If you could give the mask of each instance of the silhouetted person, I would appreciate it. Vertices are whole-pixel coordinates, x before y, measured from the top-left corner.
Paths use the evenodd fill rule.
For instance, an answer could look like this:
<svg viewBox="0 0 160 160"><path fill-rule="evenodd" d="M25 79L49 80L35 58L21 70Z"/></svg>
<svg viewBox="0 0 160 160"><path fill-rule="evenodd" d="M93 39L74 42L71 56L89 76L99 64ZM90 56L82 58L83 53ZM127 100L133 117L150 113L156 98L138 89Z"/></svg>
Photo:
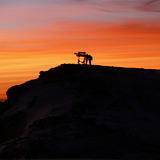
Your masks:
<svg viewBox="0 0 160 160"><path fill-rule="evenodd" d="M84 57L85 64L87 65L88 61L88 56L90 55L86 54Z"/></svg>
<svg viewBox="0 0 160 160"><path fill-rule="evenodd" d="M85 62L86 66L89 60L89 65L91 65L91 60L92 62L93 58L91 55L86 54L85 56L85 60L86 64Z"/></svg>
<svg viewBox="0 0 160 160"><path fill-rule="evenodd" d="M90 55L88 55L89 65L91 65L91 61L93 60L93 57Z"/></svg>
<svg viewBox="0 0 160 160"><path fill-rule="evenodd" d="M86 54L84 57L84 62L86 63L83 63L87 65L87 64L89 60L89 65L91 65L91 60L92 62L93 58L91 55Z"/></svg>

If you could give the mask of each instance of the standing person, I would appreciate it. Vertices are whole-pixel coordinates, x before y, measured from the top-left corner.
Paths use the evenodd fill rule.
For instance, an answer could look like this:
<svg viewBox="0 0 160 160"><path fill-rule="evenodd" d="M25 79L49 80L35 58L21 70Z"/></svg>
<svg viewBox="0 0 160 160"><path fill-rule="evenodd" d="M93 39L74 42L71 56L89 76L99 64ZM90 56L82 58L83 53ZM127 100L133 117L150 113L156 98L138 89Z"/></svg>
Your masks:
<svg viewBox="0 0 160 160"><path fill-rule="evenodd" d="M87 53L85 56L85 64L87 65L89 59L88 58L89 55Z"/></svg>
<svg viewBox="0 0 160 160"><path fill-rule="evenodd" d="M90 55L88 55L89 65L92 65L91 62L93 59L94 58Z"/></svg>

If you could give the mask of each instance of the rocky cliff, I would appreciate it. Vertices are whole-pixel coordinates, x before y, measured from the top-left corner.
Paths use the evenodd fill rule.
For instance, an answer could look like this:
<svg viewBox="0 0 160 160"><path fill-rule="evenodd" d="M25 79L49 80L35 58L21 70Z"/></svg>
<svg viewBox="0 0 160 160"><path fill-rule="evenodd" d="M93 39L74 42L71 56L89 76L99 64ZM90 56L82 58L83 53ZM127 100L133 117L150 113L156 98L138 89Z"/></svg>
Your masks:
<svg viewBox="0 0 160 160"><path fill-rule="evenodd" d="M151 70L131 68L126 68L102 66L92 66L68 64L64 64L46 71L41 71L38 78L27 82L23 84L11 87L6 93L8 98L5 102L0 104L0 158L28 159L53 158L83 158L128 159L156 159L160 158L160 70Z"/></svg>

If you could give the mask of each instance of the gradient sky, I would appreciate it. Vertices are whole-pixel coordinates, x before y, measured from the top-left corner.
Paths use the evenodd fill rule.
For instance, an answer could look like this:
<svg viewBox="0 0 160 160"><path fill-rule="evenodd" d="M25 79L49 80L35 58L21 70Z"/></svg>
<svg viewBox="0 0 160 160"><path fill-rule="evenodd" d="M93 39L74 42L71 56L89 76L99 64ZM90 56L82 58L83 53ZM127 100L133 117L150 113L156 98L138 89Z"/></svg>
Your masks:
<svg viewBox="0 0 160 160"><path fill-rule="evenodd" d="M8 88L13 85L20 84L28 80L37 78L39 74L39 71L44 71L63 63L77 63L77 59L73 53L80 51L85 51L93 56L93 65L102 65L141 68L160 69L160 0L0 0L0 99L6 99L5 93Z"/></svg>

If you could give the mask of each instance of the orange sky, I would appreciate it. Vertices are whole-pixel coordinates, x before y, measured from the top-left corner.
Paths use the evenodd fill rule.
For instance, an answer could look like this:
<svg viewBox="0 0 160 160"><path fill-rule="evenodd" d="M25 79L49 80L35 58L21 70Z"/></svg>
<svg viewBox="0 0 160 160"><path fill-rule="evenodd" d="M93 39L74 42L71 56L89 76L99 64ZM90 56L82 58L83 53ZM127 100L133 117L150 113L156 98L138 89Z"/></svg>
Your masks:
<svg viewBox="0 0 160 160"><path fill-rule="evenodd" d="M5 93L8 88L14 85L23 83L28 80L37 78L40 71L49 69L63 63L77 63L77 57L72 53L80 51L85 51L93 56L93 64L98 65L143 68L160 69L160 7L160 0L98 0L41 0L0 0L0 16L1 14L0 24L0 100L5 99L6 97Z"/></svg>

